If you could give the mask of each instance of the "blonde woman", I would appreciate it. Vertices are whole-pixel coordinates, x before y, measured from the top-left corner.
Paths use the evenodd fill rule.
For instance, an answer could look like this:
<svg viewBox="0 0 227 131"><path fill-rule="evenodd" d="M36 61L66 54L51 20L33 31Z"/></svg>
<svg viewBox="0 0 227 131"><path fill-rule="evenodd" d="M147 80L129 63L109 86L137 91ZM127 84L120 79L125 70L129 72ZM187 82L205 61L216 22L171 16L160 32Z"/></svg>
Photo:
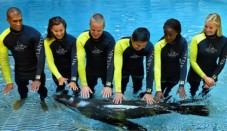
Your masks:
<svg viewBox="0 0 227 131"><path fill-rule="evenodd" d="M213 13L208 15L205 21L205 23L203 31L192 39L190 47L190 68L188 76L188 81L190 85L190 92L193 98L195 96L200 84L202 78L203 82L202 91L202 96L205 96L209 91L212 86L214 86L217 80L217 76L219 75L223 68L225 64L226 60L227 49L226 48L227 41L226 37L223 36L222 31L221 20L220 16L216 13Z"/></svg>

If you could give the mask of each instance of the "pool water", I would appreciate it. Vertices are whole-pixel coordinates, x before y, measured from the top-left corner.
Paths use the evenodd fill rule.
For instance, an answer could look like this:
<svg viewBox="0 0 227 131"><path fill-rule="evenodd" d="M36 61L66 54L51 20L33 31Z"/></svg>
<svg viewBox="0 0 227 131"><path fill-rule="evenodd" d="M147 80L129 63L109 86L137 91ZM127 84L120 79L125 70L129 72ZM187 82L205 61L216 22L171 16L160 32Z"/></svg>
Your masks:
<svg viewBox="0 0 227 131"><path fill-rule="evenodd" d="M104 15L106 22L105 30L110 32L117 41L122 37L131 35L135 28L143 26L148 28L151 33L151 41L154 45L163 35L163 25L166 20L170 18L176 18L181 21L182 29L182 34L186 39L190 43L192 37L201 32L206 17L209 13L218 12L222 18L222 27L225 36L227 32L227 12L224 10L227 9L227 1L223 0L218 0L214 1L208 0L170 0L124 0L117 0L113 1L109 0L63 0L65 1L57 0L54 1L50 0L25 0L21 1L15 0L2 1L0 3L0 33L9 26L6 20L5 12L9 7L14 6L19 7L23 13L23 23L35 27L45 37L49 18L57 15L63 17L67 23L67 33L74 35L76 37L85 30L89 29L89 20L93 13L99 12ZM124 130L120 128L95 120L85 117L78 112L74 111L55 101L52 96L55 92L55 86L52 80L51 73L46 65L45 70L47 77L47 87L49 92L47 100L47 104L49 108L48 112L43 112L41 108L38 93L33 93L29 92L28 99L24 105L17 111L13 110L12 105L19 97L17 90L12 90L10 94L5 96L2 94L5 84L0 70L0 101L0 130L88 130ZM227 129L227 91L225 83L227 80L227 67L225 67L219 76L217 84L210 93L207 104L209 105L210 115L206 117L191 115L184 115L174 112L169 114L165 114L135 119L130 119L130 121L141 125L149 130L210 130L214 131ZM134 99L130 86L132 85L130 80L125 96L129 99ZM95 95L97 99L102 99L99 93L102 88L100 81L97 86ZM175 101L180 99L176 95L177 86L170 93ZM189 86L187 83L185 88L189 98ZM13 60L10 56L11 69L13 70Z"/></svg>

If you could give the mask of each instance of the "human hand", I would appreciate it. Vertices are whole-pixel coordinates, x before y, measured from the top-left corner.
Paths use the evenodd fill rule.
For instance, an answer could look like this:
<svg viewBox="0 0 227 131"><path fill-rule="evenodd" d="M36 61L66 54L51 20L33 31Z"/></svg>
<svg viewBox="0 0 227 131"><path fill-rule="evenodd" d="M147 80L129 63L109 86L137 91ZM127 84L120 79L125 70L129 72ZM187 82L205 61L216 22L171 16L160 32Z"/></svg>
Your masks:
<svg viewBox="0 0 227 131"><path fill-rule="evenodd" d="M104 88L101 93L104 99L105 98L110 98L112 95L112 88L108 87L104 87Z"/></svg>
<svg viewBox="0 0 227 131"><path fill-rule="evenodd" d="M58 82L60 86L64 84L66 84L66 83L68 79L63 77L60 77L58 80Z"/></svg>
<svg viewBox="0 0 227 131"><path fill-rule="evenodd" d="M79 89L76 84L75 82L71 82L66 86L68 87L72 90L77 91L75 90L79 90Z"/></svg>
<svg viewBox="0 0 227 131"><path fill-rule="evenodd" d="M32 86L31 87L30 91L33 92L37 91L39 88L41 84L41 82L37 80L35 80L28 86Z"/></svg>
<svg viewBox="0 0 227 131"><path fill-rule="evenodd" d="M12 89L16 88L15 87L13 83L8 83L10 84L7 84L3 91L4 96L5 95L9 94L9 93L11 90Z"/></svg>
<svg viewBox="0 0 227 131"><path fill-rule="evenodd" d="M202 79L205 81L205 85L207 85L206 88L210 88L210 87L215 85L215 82L213 78L206 76Z"/></svg>
<svg viewBox="0 0 227 131"><path fill-rule="evenodd" d="M154 99L156 102L160 102L160 99L165 99L165 98L162 92L161 91L157 91L155 95Z"/></svg>
<svg viewBox="0 0 227 131"><path fill-rule="evenodd" d="M183 86L180 86L177 91L176 94L177 96L179 94L180 99L182 100L186 99L187 96L185 90Z"/></svg>
<svg viewBox="0 0 227 131"><path fill-rule="evenodd" d="M81 97L84 98L90 98L90 92L92 94L93 93L91 89L87 86L83 86L81 90Z"/></svg>
<svg viewBox="0 0 227 131"><path fill-rule="evenodd" d="M122 103L122 99L124 99L125 101L126 97L120 92L118 93L116 93L114 98L113 101L113 102L117 104L121 104Z"/></svg>
<svg viewBox="0 0 227 131"><path fill-rule="evenodd" d="M145 100L147 104L151 104L155 103L155 100L153 99L151 94L144 94L143 98L141 99L144 100Z"/></svg>

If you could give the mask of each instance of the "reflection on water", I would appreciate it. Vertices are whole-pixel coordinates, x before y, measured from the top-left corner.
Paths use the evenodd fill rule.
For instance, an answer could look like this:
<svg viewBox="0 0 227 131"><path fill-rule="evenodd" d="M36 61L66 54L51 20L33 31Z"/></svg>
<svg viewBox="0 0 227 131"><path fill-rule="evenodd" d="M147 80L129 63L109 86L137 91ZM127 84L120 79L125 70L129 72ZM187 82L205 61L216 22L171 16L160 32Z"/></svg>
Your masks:
<svg viewBox="0 0 227 131"><path fill-rule="evenodd" d="M189 1L173 0L169 1L153 0L140 0L133 1L129 0L123 1L119 0L111 1L92 0L88 1L79 0L75 1L71 0L59 1L45 0L47 1L31 0L25 0L21 1L12 0L0 1L0 10L1 14L0 23L0 33L9 26L5 19L5 15L6 9L11 6L18 6L22 11L24 24L31 25L40 31L45 38L48 19L57 15L62 16L67 22L67 32L77 37L81 32L89 28L89 19L92 14L98 12L102 13L106 20L106 30L113 34L115 41L122 37L131 35L132 31L137 27L143 26L148 28L151 32L151 42L154 43L162 37L163 33L162 28L166 19L173 17L179 19L182 25L182 35L186 37L187 41L190 43L191 38L202 30L205 18L210 13L217 12L222 16L223 30L225 35L227 28L227 12L222 9L226 9L227 5L226 1L222 0L215 1L193 0ZM8 96L0 95L0 130L81 130L85 129L92 130L119 130L121 129L86 117L77 112L70 109L60 104L53 100L52 96L55 90L55 86L52 81L51 74L46 66L45 71L47 75L47 86L49 90L47 104L49 108L49 112L42 112L39 99L38 93L29 93L29 98L20 110L15 111L12 109L12 105L19 97L17 90L13 90ZM222 130L227 129L227 97L224 96L227 92L225 85L225 81L227 81L227 70L226 66L219 77L219 80L217 84L211 92L211 96L209 98L210 116L206 117L190 115L184 115L177 113L166 114L129 120L134 123L138 123L149 130ZM0 72L0 90L1 94L5 84ZM129 87L126 93L127 99L134 99L130 90ZM102 87L99 83L96 95L98 99L102 97L98 95ZM189 86L186 84L186 90L188 95ZM171 93L174 97L176 90L176 88ZM172 98L178 100L178 96ZM130 82L127 86L131 86ZM12 64L14 62L10 59Z"/></svg>

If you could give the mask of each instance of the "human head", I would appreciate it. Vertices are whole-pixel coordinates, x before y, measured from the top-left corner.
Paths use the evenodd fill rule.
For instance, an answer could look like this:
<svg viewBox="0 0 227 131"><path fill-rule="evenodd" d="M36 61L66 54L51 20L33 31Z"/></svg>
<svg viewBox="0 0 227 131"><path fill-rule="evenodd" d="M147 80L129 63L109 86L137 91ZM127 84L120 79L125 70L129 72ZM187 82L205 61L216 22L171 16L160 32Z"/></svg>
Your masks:
<svg viewBox="0 0 227 131"><path fill-rule="evenodd" d="M47 33L47 38L51 38L54 37L58 39L62 39L64 36L66 32L66 25L67 27L65 20L60 17L61 16L57 16L55 17L51 17L53 18L49 19L48 30L47 28L48 35Z"/></svg>
<svg viewBox="0 0 227 131"><path fill-rule="evenodd" d="M180 23L177 19L171 18L169 19L165 22L163 27L164 33L164 37L167 43L172 43L181 32L181 25Z"/></svg>
<svg viewBox="0 0 227 131"><path fill-rule="evenodd" d="M211 36L217 34L218 37L221 37L223 35L222 31L221 20L220 15L216 13L211 13L213 14L209 14L206 19L205 21L205 25L203 30L202 32L209 36Z"/></svg>
<svg viewBox="0 0 227 131"><path fill-rule="evenodd" d="M98 13L97 13L93 15L90 20L90 33L94 40L95 39L99 39L103 32L105 25L105 21L103 15L102 15Z"/></svg>
<svg viewBox="0 0 227 131"><path fill-rule="evenodd" d="M22 20L22 12L16 7L10 7L7 11L6 13L7 17L6 19L10 26L10 28L16 31L20 31L22 28L23 23Z"/></svg>
<svg viewBox="0 0 227 131"><path fill-rule="evenodd" d="M150 37L150 33L147 28L142 27L138 27L140 28L135 29L131 37L132 45L134 49L138 51L141 50L146 47L146 46L149 41Z"/></svg>

